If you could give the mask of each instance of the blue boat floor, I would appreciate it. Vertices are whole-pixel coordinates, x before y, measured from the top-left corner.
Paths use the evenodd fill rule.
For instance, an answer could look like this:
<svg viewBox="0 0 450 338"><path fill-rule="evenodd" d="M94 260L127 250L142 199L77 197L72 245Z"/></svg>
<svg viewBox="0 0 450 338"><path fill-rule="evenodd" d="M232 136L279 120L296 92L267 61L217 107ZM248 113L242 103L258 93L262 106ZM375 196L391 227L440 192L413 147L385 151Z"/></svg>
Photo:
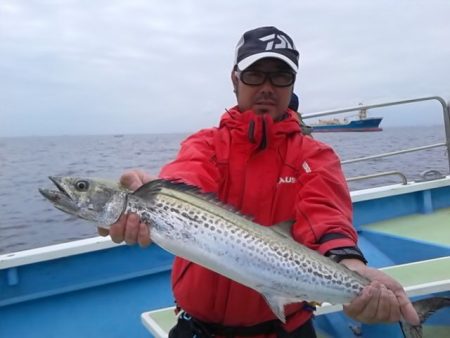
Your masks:
<svg viewBox="0 0 450 338"><path fill-rule="evenodd" d="M416 240L430 242L439 245L450 246L450 208L445 208L434 211L432 214L416 214L399 217L392 219L362 226L361 229L373 232L402 237Z"/></svg>

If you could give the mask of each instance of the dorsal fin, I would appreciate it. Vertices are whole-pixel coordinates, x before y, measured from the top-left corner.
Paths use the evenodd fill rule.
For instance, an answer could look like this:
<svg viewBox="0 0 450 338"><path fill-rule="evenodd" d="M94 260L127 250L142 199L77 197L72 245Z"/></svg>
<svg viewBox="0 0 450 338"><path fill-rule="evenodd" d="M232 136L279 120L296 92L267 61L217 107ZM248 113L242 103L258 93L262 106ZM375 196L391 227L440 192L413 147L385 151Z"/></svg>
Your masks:
<svg viewBox="0 0 450 338"><path fill-rule="evenodd" d="M157 179L149 182L143 185L134 192L133 195L134 195L141 198L145 200L152 200L155 195L159 193L164 186L164 181L159 179Z"/></svg>
<svg viewBox="0 0 450 338"><path fill-rule="evenodd" d="M206 193L202 192L199 188L195 186L189 185L180 181L173 181L162 179L157 179L149 182L145 184L135 191L134 194L138 197L145 199L151 199L155 195L159 193L164 188L170 189L172 190L181 192L207 200L211 199L213 200L217 198L211 193Z"/></svg>
<svg viewBox="0 0 450 338"><path fill-rule="evenodd" d="M152 200L156 194L160 193L163 188L180 192L208 202L219 207L231 212L235 214L243 217L250 221L254 221L250 216L244 215L232 206L226 204L218 199L215 194L202 192L198 187L184 183L180 181L173 181L162 179L156 179L145 184L135 191L133 194L145 200Z"/></svg>

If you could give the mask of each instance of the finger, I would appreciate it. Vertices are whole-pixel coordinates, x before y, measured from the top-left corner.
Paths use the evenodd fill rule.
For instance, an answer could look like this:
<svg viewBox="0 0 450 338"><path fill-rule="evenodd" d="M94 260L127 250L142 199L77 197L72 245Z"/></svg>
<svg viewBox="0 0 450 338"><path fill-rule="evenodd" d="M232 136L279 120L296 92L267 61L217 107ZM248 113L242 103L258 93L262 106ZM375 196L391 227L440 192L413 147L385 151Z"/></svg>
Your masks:
<svg viewBox="0 0 450 338"><path fill-rule="evenodd" d="M141 247L146 247L150 245L151 243L151 241L149 227L148 225L144 223L140 223L139 227L138 238L138 242Z"/></svg>
<svg viewBox="0 0 450 338"><path fill-rule="evenodd" d="M146 172L142 170L139 170L137 173L139 176L142 183L143 184L150 182L152 180L156 180L154 179L158 178L150 175Z"/></svg>
<svg viewBox="0 0 450 338"><path fill-rule="evenodd" d="M357 319L359 316L363 311L367 304L370 300L371 296L371 286L366 286L363 290L360 295L351 301L351 303L343 305L344 311L348 316L352 318Z"/></svg>
<svg viewBox="0 0 450 338"><path fill-rule="evenodd" d="M113 242L118 243L119 243L123 242L124 238L124 234L126 221L127 219L127 215L123 214L122 214L119 219L115 224L111 225L109 232L111 238Z"/></svg>
<svg viewBox="0 0 450 338"><path fill-rule="evenodd" d="M124 173L120 178L120 182L121 184L129 189L134 191L141 187L144 184L156 178L150 175L144 171L143 170L135 169L136 170L131 170Z"/></svg>
<svg viewBox="0 0 450 338"><path fill-rule="evenodd" d="M401 320L401 316L400 305L394 293L390 290L388 290L388 294L389 300L391 304L395 304L395 306L391 306L390 311L390 315L388 321L391 322L397 322Z"/></svg>
<svg viewBox="0 0 450 338"><path fill-rule="evenodd" d="M400 291L395 293L397 299L400 305L400 309L401 315L406 322L412 325L417 326L415 325L420 325L420 319L414 307L407 296L403 289Z"/></svg>
<svg viewBox="0 0 450 338"><path fill-rule="evenodd" d="M109 229L104 228L100 227L97 227L97 231L99 235L105 237L109 235Z"/></svg>
<svg viewBox="0 0 450 338"><path fill-rule="evenodd" d="M124 186L133 191L138 189L142 184L143 183L140 178L136 171L128 171L130 172L125 172L120 178L120 183Z"/></svg>
<svg viewBox="0 0 450 338"><path fill-rule="evenodd" d="M387 289L383 284L380 289L380 297L378 305L376 320L378 322L395 322L400 320L400 308L397 299L392 291Z"/></svg>
<svg viewBox="0 0 450 338"><path fill-rule="evenodd" d="M379 271L384 275L381 279L380 277L380 280L387 288L391 290L395 293L398 292L403 291L403 287L399 282L383 272Z"/></svg>
<svg viewBox="0 0 450 338"><path fill-rule="evenodd" d="M140 220L138 215L132 213L128 215L124 236L125 242L130 245L133 245L137 243L139 228Z"/></svg>
<svg viewBox="0 0 450 338"><path fill-rule="evenodd" d="M362 312L358 315L359 320L365 323L372 323L376 322L377 318L378 308L380 299L381 291L380 286L378 285L371 285L370 288L370 298Z"/></svg>

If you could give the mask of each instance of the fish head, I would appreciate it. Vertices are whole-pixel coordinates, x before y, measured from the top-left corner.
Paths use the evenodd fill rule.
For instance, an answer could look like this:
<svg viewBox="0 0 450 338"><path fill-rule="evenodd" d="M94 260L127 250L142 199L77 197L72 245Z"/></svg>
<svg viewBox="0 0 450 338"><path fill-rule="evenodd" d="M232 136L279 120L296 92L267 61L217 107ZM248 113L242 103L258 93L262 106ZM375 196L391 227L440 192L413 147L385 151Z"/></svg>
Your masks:
<svg viewBox="0 0 450 338"><path fill-rule="evenodd" d="M59 190L39 189L40 193L50 201L56 208L74 216L98 223L99 225L106 226L116 222L126 207L127 196L127 192L118 185L90 178L64 177L50 176L49 178Z"/></svg>

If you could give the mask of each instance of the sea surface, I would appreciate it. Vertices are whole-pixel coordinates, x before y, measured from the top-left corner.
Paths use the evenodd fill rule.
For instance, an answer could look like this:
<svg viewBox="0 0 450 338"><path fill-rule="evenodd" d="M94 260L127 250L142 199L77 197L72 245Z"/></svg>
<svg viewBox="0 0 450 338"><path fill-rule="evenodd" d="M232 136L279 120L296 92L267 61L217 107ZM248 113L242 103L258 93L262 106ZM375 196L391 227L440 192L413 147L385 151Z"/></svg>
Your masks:
<svg viewBox="0 0 450 338"><path fill-rule="evenodd" d="M47 176L52 175L69 175L99 177L116 180L127 169L140 168L156 175L163 165L174 158L181 142L188 134L151 134L145 135L75 136L39 137L0 138L0 253L7 253L85 238L97 236L95 225L63 213L57 210L39 194L38 187L53 187ZM313 137L331 145L343 160L437 143L445 142L445 132L442 126L408 127L386 128L381 132L345 133L318 133ZM347 178L381 172L397 170L405 174L409 180L418 180L423 171L433 169L448 175L449 165L445 146L433 149L401 155L351 164L344 164L343 168ZM387 176L380 178L353 182L349 183L350 189L355 190L390 183L400 183L398 176Z"/></svg>

